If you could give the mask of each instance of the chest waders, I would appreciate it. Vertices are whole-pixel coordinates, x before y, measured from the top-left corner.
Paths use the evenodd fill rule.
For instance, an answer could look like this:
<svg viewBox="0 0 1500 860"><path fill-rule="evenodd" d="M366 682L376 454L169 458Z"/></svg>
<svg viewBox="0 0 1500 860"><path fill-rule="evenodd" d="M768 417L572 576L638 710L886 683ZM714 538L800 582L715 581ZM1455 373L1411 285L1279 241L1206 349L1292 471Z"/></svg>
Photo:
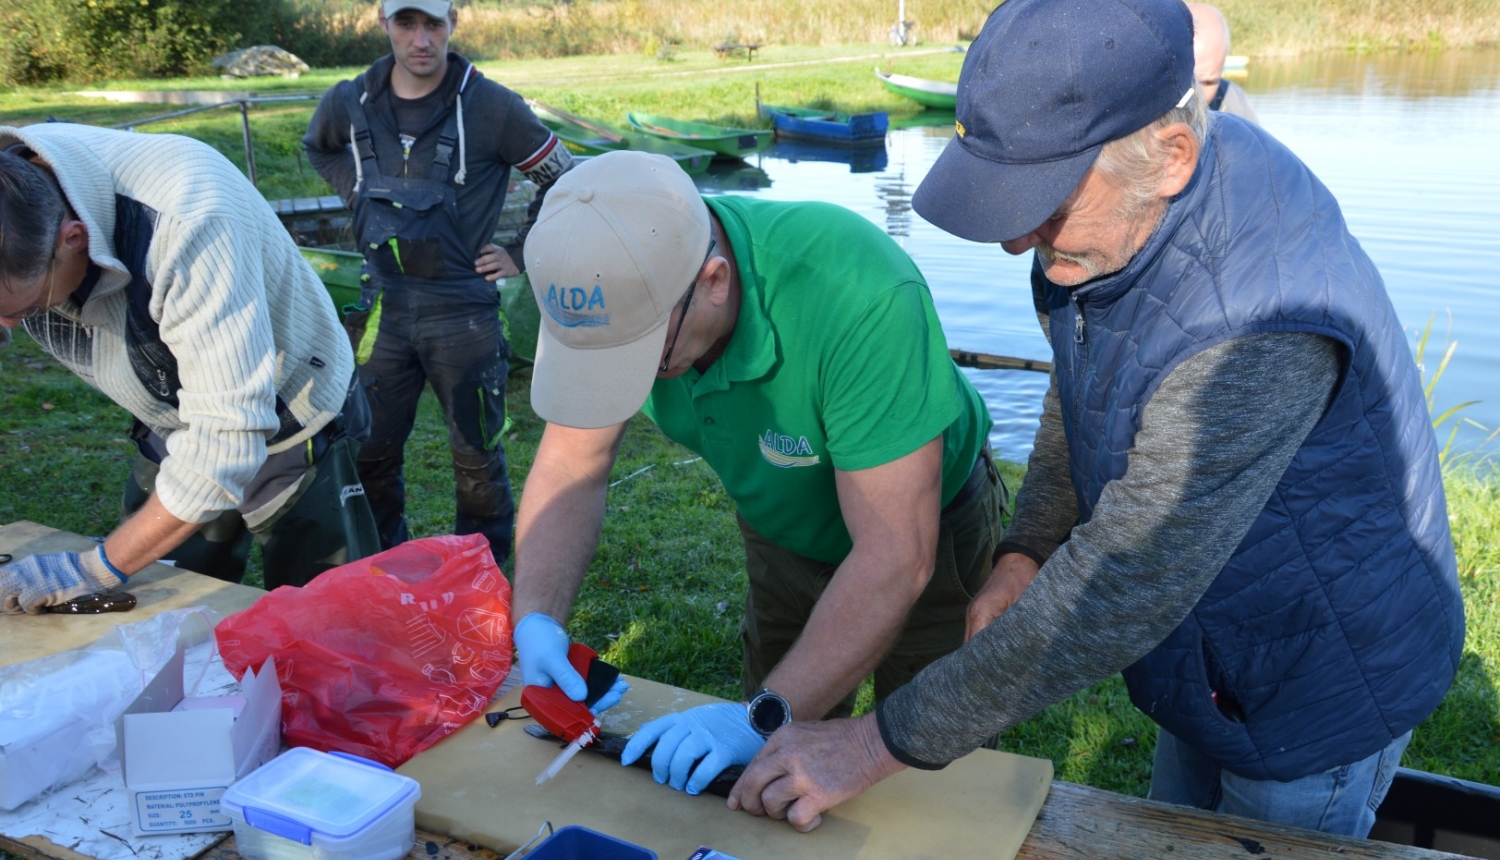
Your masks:
<svg viewBox="0 0 1500 860"><path fill-rule="evenodd" d="M380 551L373 517L357 475L355 460L359 441L368 434L369 416L362 390L352 381L342 412L302 445L269 457L247 487L241 509L222 511L166 556L184 568L233 582L242 580L252 540L262 543L266 588L284 584L301 585L327 569ZM158 401L177 409L180 384L177 359L161 338L159 324L149 314L152 286L145 277L146 260L159 216L155 210L125 196L116 195L114 250L132 276L126 289L127 307L125 336L131 368L143 387ZM147 502L166 451L165 442L137 419L130 434L139 451L122 496L122 512L128 517ZM279 394L275 400L279 427L267 445L293 437L304 430ZM284 499L277 490L300 481Z"/></svg>
<svg viewBox="0 0 1500 860"><path fill-rule="evenodd" d="M407 276L428 281L477 280L492 289L474 270L475 251L462 245L456 186L452 174L452 161L460 136L458 104L470 79L479 75L472 65L466 69L453 107L449 110L439 133L435 155L425 178L385 176L377 162L364 96L356 98L352 87L346 108L351 124L351 142L358 167L351 229L363 258L360 303L345 318L359 366L367 363L380 327L383 288L394 278Z"/></svg>

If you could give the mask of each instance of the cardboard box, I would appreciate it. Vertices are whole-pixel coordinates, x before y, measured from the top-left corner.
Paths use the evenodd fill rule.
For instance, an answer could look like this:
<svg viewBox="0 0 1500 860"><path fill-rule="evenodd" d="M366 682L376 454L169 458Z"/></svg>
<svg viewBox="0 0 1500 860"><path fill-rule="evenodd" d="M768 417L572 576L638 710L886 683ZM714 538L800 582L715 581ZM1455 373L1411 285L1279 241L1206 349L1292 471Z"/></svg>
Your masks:
<svg viewBox="0 0 1500 860"><path fill-rule="evenodd" d="M281 691L273 659L266 661L259 672L246 672L238 695L208 698L184 697L181 667L184 653L179 649L172 662L126 711L117 725L122 773L130 799L133 835L226 831L233 829L232 819L220 809L219 801L228 786L276 756L280 749Z"/></svg>

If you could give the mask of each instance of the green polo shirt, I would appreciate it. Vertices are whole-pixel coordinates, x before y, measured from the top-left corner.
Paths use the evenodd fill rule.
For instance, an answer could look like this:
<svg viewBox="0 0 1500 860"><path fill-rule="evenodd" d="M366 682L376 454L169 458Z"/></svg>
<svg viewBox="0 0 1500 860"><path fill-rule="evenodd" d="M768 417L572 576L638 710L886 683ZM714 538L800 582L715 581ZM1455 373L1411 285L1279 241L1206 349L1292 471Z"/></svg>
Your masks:
<svg viewBox="0 0 1500 860"><path fill-rule="evenodd" d="M972 469L992 423L981 397L952 361L925 279L907 254L877 226L845 208L817 202L781 202L720 195L705 199L726 230L739 272L743 297L736 326L725 352L707 371L656 382L642 411L671 438L700 455L715 470L746 521L768 540L799 554L829 563L840 563L853 546L836 495L835 470L856 471L892 462L943 435L943 504L954 498Z"/></svg>

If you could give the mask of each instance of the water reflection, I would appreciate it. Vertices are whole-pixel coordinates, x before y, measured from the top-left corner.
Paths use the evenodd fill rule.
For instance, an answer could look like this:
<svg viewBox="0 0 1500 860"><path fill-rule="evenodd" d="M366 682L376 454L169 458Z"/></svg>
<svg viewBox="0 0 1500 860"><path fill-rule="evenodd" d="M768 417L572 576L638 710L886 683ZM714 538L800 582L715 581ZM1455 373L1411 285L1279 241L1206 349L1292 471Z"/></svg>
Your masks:
<svg viewBox="0 0 1500 860"><path fill-rule="evenodd" d="M1249 93L1268 93L1294 89L1310 90L1325 96L1360 96L1373 95L1411 99L1470 96L1495 90L1500 83L1500 65L1495 49L1430 53L1398 53L1358 56L1341 53L1320 54L1304 57L1273 60L1252 60L1248 77L1238 81Z"/></svg>
<svg viewBox="0 0 1500 860"><path fill-rule="evenodd" d="M782 160L792 163L807 162L822 162L849 165L849 173L868 173L885 170L888 164L888 157L883 140L876 145L852 146L825 144L801 140L777 139L765 154L768 158Z"/></svg>
<svg viewBox="0 0 1500 860"><path fill-rule="evenodd" d="M715 160L703 174L695 177L695 183L701 191L710 192L738 194L748 194L770 186L773 181L766 171L756 166L742 162Z"/></svg>
<svg viewBox="0 0 1500 860"><path fill-rule="evenodd" d="M1500 426L1500 276L1500 171L1494 167L1495 141L1500 140L1500 50L1359 57L1339 54L1277 61L1253 60L1245 85L1265 126L1299 155L1338 198L1351 230L1381 270L1398 313L1414 339L1436 314L1430 360L1440 357L1445 332L1459 346L1436 391L1436 414L1467 400L1481 400L1462 414L1488 429ZM1031 306L1028 279L1030 257L1008 257L999 246L967 243L937 229L911 211L910 196L953 134L952 116L926 112L914 122L895 122L877 161L854 163L856 152L810 152L779 143L756 162L770 183L745 192L785 200L828 200L858 211L887 230L911 254L927 278L951 347L1045 361L1051 355ZM991 443L1005 458L1023 460L1030 449L1046 381L1042 374L1019 371L968 371L997 422ZM1459 448L1475 446L1486 434L1470 426L1459 434Z"/></svg>

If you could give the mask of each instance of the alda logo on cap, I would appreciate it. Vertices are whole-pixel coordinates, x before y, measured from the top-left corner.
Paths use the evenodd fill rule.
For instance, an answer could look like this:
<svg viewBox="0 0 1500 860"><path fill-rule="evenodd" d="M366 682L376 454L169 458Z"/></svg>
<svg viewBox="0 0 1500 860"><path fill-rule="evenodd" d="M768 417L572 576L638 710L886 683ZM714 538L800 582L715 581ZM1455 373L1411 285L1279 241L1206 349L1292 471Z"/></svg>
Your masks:
<svg viewBox="0 0 1500 860"><path fill-rule="evenodd" d="M550 284L547 291L544 304L547 313L559 324L568 328L606 326L610 324L610 315L606 310L606 305L601 286L593 286L592 291L579 287L560 287Z"/></svg>

